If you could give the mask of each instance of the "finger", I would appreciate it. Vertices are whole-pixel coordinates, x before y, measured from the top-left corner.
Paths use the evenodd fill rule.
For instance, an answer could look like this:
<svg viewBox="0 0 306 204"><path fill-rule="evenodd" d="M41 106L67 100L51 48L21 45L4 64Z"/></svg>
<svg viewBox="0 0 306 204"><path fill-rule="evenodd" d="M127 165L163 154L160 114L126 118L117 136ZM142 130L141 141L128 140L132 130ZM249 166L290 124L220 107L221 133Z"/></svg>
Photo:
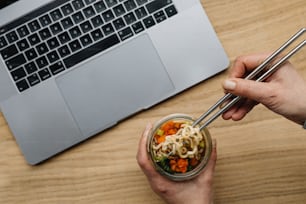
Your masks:
<svg viewBox="0 0 306 204"><path fill-rule="evenodd" d="M231 119L233 114L236 112L239 107L238 105L235 105L228 110L222 114L222 118L225 120L227 120Z"/></svg>
<svg viewBox="0 0 306 204"><path fill-rule="evenodd" d="M263 53L261 54L246 55L238 57L237 57L233 64L232 68L231 68L229 73L229 77L239 78L243 78L247 75L246 74L250 72L257 67L268 57L270 53Z"/></svg>
<svg viewBox="0 0 306 204"><path fill-rule="evenodd" d="M215 167L217 159L217 143L216 139L212 139L212 151L208 165L208 170L209 168L211 172L214 172Z"/></svg>
<svg viewBox="0 0 306 204"><path fill-rule="evenodd" d="M152 127L151 123L148 123L140 139L138 147L137 158L138 164L139 162L141 164L146 163L148 159L149 161L148 155L147 157L146 147L147 139L150 131ZM140 165L142 166L144 165Z"/></svg>
<svg viewBox="0 0 306 204"><path fill-rule="evenodd" d="M149 133L152 128L152 124L148 123L143 133L139 142L137 156L137 161L139 165L143 171L146 175L150 174L155 171L152 165L151 164L149 157L148 157L146 148L147 140Z"/></svg>
<svg viewBox="0 0 306 204"><path fill-rule="evenodd" d="M269 98L269 97L273 92L273 88L271 83L268 87L266 82L258 82L250 80L247 80L235 78L236 79L229 79L224 81L223 84L223 88L227 91L237 96L239 96L253 100L265 104L265 99Z"/></svg>
<svg viewBox="0 0 306 204"><path fill-rule="evenodd" d="M222 114L222 116L224 120L228 120L231 119L233 114L240 108L241 104L243 104L245 100L246 99L241 99L236 103L231 106L233 107L231 107ZM234 96L227 100L219 106L220 109L224 108L227 105L236 97Z"/></svg>
<svg viewBox="0 0 306 204"><path fill-rule="evenodd" d="M231 119L235 121L238 121L244 118L254 107L254 106L258 104L257 102L250 100L245 100L243 104L238 108L236 110L231 116Z"/></svg>
<svg viewBox="0 0 306 204"><path fill-rule="evenodd" d="M140 139L138 146L137 157L137 161L139 165L142 169L146 171L148 168L149 160L146 149L147 139L150 131L152 127L153 126L149 123L148 123Z"/></svg>

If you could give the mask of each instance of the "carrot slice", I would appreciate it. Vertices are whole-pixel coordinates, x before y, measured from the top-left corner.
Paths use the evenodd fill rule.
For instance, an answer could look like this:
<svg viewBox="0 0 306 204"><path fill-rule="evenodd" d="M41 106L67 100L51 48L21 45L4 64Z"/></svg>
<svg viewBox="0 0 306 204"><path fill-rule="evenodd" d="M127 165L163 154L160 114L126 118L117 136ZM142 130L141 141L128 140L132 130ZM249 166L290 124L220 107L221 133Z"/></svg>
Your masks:
<svg viewBox="0 0 306 204"><path fill-rule="evenodd" d="M163 142L165 142L165 137L166 137L164 134L163 136L159 136L157 139L157 143L159 144Z"/></svg>

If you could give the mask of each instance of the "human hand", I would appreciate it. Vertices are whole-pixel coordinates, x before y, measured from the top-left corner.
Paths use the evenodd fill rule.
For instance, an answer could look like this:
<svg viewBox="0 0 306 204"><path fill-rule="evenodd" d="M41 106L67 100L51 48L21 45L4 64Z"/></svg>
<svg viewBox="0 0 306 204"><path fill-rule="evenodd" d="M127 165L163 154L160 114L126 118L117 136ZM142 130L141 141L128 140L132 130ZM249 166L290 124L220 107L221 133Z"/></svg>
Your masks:
<svg viewBox="0 0 306 204"><path fill-rule="evenodd" d="M303 124L306 119L306 83L300 75L299 75L290 62L286 62L281 68L272 75L264 82L259 82L241 79L244 77L269 56L266 54L257 54L255 55L251 55L241 56L236 59L229 74L229 78L223 82L223 87L227 93L229 92L235 95L244 97L245 99L231 108L223 114L223 119L241 120L253 107L259 103L261 103L271 110L299 124Z"/></svg>
<svg viewBox="0 0 306 204"><path fill-rule="evenodd" d="M146 146L148 134L152 126L149 124L146 128L140 140L139 145L137 156L137 160L139 165L146 176L154 192L157 194L169 204L211 204L213 201L213 175L217 157L216 148L216 143L213 139L213 148L211 156L209 161L206 167L202 173L194 179L186 181L182 181L178 182L172 181L164 177L156 171L150 161L146 150Z"/></svg>

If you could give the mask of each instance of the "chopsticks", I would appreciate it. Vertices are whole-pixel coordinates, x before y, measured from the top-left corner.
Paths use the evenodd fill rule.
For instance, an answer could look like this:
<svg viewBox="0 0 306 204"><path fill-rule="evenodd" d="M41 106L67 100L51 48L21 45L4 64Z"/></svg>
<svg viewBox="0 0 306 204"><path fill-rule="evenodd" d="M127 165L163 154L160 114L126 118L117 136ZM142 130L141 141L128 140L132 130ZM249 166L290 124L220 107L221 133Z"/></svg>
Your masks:
<svg viewBox="0 0 306 204"><path fill-rule="evenodd" d="M254 80L260 82L265 80L281 67L281 65L285 62L302 48L306 44L306 40L304 40L297 45L297 46L292 49L285 55L272 65L270 65L284 50L301 36L303 35L306 30L306 28L302 28L287 41L278 49L274 52L268 57L256 68L248 75L243 79L250 80ZM193 127L197 125L204 120L214 111L222 105L227 101L232 98L228 103L209 118L200 126L200 130L206 127L222 114L232 107L235 104L243 97L233 95L232 93L227 93L221 98L213 105L193 123ZM264 68L268 70L256 79L255 78L258 74L264 70Z"/></svg>

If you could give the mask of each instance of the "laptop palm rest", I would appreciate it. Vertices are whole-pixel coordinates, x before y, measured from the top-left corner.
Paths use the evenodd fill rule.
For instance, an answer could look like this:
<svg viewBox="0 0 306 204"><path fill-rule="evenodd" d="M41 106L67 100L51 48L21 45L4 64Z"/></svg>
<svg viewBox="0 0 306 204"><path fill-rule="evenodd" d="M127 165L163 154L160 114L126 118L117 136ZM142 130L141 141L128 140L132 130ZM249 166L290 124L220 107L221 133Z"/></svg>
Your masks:
<svg viewBox="0 0 306 204"><path fill-rule="evenodd" d="M73 116L82 132L86 137L97 133L113 125L124 118L140 110L148 107L162 100L171 95L175 89L159 56L148 35L145 34L121 46L120 49L115 48L109 52L86 63L66 74L59 76L56 80L58 86Z"/></svg>

